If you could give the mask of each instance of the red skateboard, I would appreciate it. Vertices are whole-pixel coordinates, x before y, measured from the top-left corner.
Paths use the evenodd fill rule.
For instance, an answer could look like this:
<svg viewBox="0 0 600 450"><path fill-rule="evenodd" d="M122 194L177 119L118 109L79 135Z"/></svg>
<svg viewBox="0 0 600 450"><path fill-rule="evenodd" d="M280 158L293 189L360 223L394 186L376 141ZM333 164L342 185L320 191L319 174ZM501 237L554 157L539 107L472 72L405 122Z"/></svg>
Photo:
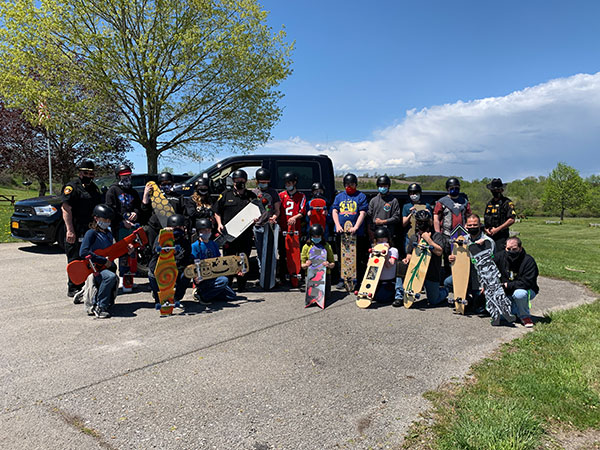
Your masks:
<svg viewBox="0 0 600 450"><path fill-rule="evenodd" d="M326 224L327 212L327 208L326 201L322 198L317 198L312 199L309 203L309 209L308 213L309 219L309 225L320 224L325 230Z"/></svg>
<svg viewBox="0 0 600 450"><path fill-rule="evenodd" d="M104 249L96 250L94 254L107 258L112 261L128 253L128 247L130 243L136 248L147 245L149 241L144 230L140 227L135 230L128 236L108 247ZM67 273L71 281L78 285L84 283L88 276L94 272L90 263L90 258L83 260L77 260L73 261L67 265ZM99 273L105 268L102 266L96 266L95 268Z"/></svg>
<svg viewBox="0 0 600 450"><path fill-rule="evenodd" d="M288 231L283 233L285 238L286 260L288 272L290 276L290 282L293 288L297 288L299 285L300 274L301 268L300 253L299 232L288 227Z"/></svg>

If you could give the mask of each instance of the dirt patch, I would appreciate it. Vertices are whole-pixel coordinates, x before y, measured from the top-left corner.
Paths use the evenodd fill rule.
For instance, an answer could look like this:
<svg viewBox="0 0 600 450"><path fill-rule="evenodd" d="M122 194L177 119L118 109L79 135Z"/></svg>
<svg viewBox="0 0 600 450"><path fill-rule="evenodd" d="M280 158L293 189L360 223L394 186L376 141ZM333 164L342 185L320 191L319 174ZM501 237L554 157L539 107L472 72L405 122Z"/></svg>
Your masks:
<svg viewBox="0 0 600 450"><path fill-rule="evenodd" d="M552 442L545 446L548 448L560 448L566 450L600 450L600 430L572 431L551 432L550 438Z"/></svg>

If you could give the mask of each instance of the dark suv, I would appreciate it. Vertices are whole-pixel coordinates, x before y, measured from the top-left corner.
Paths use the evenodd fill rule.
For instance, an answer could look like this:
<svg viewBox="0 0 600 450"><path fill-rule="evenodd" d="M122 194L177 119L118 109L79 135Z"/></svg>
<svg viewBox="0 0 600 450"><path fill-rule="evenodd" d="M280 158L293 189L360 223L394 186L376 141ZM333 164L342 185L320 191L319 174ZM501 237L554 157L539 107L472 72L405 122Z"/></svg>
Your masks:
<svg viewBox="0 0 600 450"><path fill-rule="evenodd" d="M61 204L61 197L54 195L21 200L15 203L13 214L10 219L11 233L13 238L25 240L37 244L50 244L57 242L60 247L64 249L65 227L62 217ZM145 184L149 181L157 181L157 175L149 174L132 174L132 185L142 197ZM115 181L115 177L97 177L96 183L104 195L108 189ZM175 183L181 183L191 178L188 174L173 174Z"/></svg>

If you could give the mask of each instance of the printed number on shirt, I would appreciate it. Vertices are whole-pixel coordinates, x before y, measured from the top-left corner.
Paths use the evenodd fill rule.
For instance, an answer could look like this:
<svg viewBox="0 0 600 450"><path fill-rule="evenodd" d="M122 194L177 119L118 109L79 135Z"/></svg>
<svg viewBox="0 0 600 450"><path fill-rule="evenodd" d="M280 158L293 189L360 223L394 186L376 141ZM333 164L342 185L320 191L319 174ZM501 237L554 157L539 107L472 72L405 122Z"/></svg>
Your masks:
<svg viewBox="0 0 600 450"><path fill-rule="evenodd" d="M292 216L293 214L294 203L291 201L287 201L286 206L285 212L286 216Z"/></svg>

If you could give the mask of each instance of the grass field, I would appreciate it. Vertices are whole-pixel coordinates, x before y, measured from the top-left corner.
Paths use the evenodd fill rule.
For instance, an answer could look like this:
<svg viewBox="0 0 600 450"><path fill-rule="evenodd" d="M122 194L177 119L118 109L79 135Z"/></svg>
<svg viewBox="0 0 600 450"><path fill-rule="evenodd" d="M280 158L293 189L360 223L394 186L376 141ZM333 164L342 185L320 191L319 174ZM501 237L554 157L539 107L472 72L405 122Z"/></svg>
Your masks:
<svg viewBox="0 0 600 450"><path fill-rule="evenodd" d="M505 345L493 356L474 366L466 382L445 387L426 395L433 405L428 421L414 424L404 445L405 449L515 449L566 448L555 437L559 432L568 435L577 430L600 430L600 301L570 310L552 313L547 323L538 323L534 332ZM518 232L527 251L535 257L542 275L580 282L600 294L600 229L590 227L588 223L599 223L599 219L566 219L561 226L544 223L557 218L533 218L514 225L513 230ZM594 431L580 446L571 448L600 449L600 431ZM565 267L586 272L567 271Z"/></svg>
<svg viewBox="0 0 600 450"><path fill-rule="evenodd" d="M0 243L11 242L20 242L20 240L13 239L10 234L10 218L15 207L8 201L0 201ZM16 201L38 196L37 189L20 189L0 187L0 194L10 198L13 194Z"/></svg>

